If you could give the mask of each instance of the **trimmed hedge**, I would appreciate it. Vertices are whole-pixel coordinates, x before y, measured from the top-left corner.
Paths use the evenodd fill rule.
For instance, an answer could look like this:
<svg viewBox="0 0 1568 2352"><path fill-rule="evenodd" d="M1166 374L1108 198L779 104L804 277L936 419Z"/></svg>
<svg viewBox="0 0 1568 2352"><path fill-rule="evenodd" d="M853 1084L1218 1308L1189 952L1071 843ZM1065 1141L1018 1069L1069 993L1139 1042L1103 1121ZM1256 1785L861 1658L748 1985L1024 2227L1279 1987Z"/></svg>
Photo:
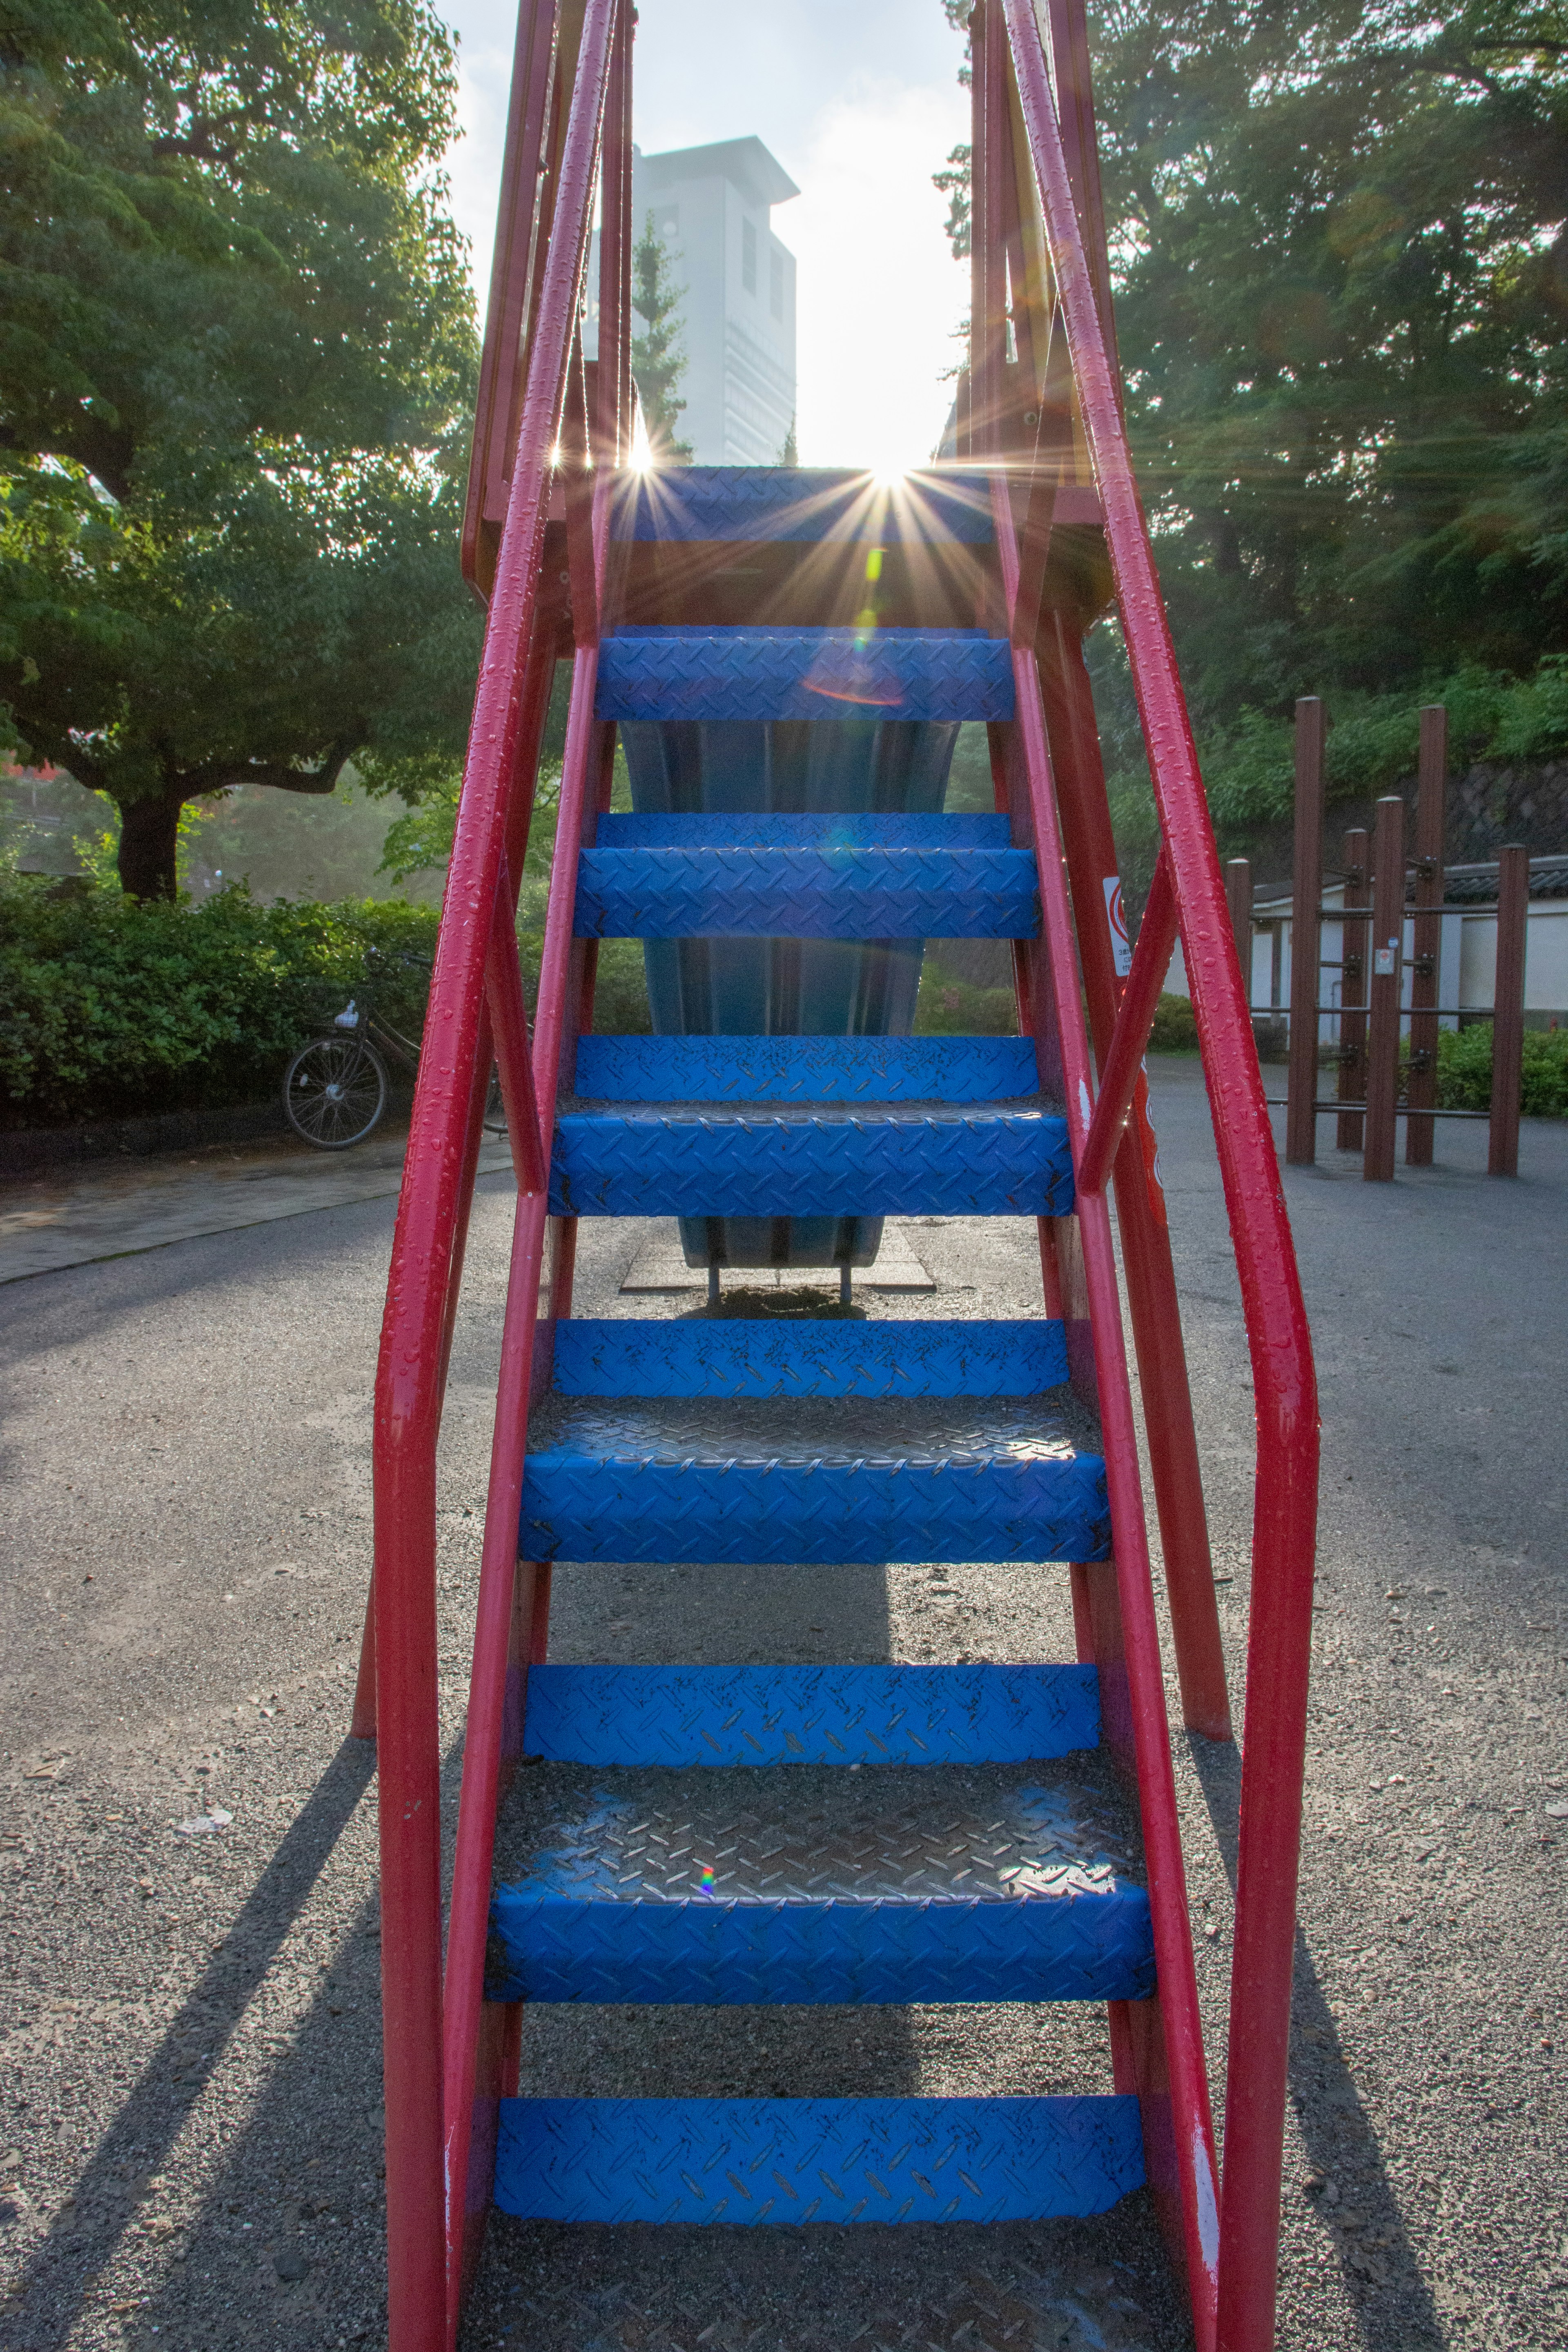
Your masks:
<svg viewBox="0 0 1568 2352"><path fill-rule="evenodd" d="M1457 1031L1441 1031L1438 1042L1438 1103L1444 1108L1486 1110L1491 1106L1492 1033L1490 1022L1480 1022ZM1526 1031L1523 1036L1521 1111L1525 1117L1568 1118L1568 1030Z"/></svg>
<svg viewBox="0 0 1568 2352"><path fill-rule="evenodd" d="M395 960L403 953L433 956L437 910L399 902L258 904L240 885L196 904L137 904L116 889L5 874L0 878L0 1119L10 1129L63 1125L87 1119L221 1107L259 1099L277 1085L290 1055L353 993L368 994L395 1027L416 1037L422 1025L428 972ZM367 965L372 949L394 960Z"/></svg>

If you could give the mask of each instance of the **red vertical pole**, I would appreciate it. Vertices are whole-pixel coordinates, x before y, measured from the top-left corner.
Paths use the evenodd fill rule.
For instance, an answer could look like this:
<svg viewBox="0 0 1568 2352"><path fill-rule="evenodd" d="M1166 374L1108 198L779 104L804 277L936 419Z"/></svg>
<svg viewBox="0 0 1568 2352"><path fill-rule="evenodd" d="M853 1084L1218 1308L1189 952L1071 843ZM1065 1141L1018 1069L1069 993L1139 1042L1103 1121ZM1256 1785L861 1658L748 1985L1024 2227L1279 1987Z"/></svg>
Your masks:
<svg viewBox="0 0 1568 2352"><path fill-rule="evenodd" d="M1416 1115L1436 1105L1437 1013L1441 954L1448 714L1443 705L1431 705L1421 709L1415 849L1415 920L1413 925L1409 1073L1406 1088L1405 1161L1409 1165L1431 1166L1434 1154L1434 1120Z"/></svg>
<svg viewBox="0 0 1568 2352"><path fill-rule="evenodd" d="M1302 698L1296 703L1294 866L1286 1157L1291 1164L1311 1164L1315 1159L1319 1047L1320 950L1322 884L1321 850L1324 802L1324 707L1318 698Z"/></svg>
<svg viewBox="0 0 1568 2352"><path fill-rule="evenodd" d="M1253 1002L1253 938L1252 931L1253 884L1250 862L1243 857L1227 861L1225 870L1226 898L1229 908L1244 993L1249 1011Z"/></svg>
<svg viewBox="0 0 1568 2352"><path fill-rule="evenodd" d="M1216 1741L1231 1738L1231 1719L1203 1488L1169 1231L1146 1081L1142 1076L1114 1167L1113 1184L1185 1727ZM1047 728L1093 1044L1102 1069L1118 1012L1125 940L1113 939L1109 908L1121 900L1117 860L1089 683L1078 631L1068 615L1047 614L1038 646Z"/></svg>
<svg viewBox="0 0 1568 2352"><path fill-rule="evenodd" d="M1394 1168L1401 1011L1401 972L1405 882L1403 799L1394 794L1380 799L1376 806L1373 847L1373 889L1363 1180L1392 1181Z"/></svg>
<svg viewBox="0 0 1568 2352"><path fill-rule="evenodd" d="M1342 927L1341 1006L1337 1092L1342 1102L1365 1100L1366 997L1369 938L1367 919L1354 919L1350 909L1371 907L1370 840L1365 829L1352 829L1343 837L1342 902L1347 913ZM1337 1124L1337 1148L1342 1150L1361 1150L1363 1140L1363 1120L1361 1113L1341 1112Z"/></svg>
<svg viewBox="0 0 1568 2352"><path fill-rule="evenodd" d="M1517 1176L1521 1097L1523 1020L1529 889L1529 853L1523 846L1506 845L1500 852L1494 993L1492 1076L1489 1162L1489 1175Z"/></svg>

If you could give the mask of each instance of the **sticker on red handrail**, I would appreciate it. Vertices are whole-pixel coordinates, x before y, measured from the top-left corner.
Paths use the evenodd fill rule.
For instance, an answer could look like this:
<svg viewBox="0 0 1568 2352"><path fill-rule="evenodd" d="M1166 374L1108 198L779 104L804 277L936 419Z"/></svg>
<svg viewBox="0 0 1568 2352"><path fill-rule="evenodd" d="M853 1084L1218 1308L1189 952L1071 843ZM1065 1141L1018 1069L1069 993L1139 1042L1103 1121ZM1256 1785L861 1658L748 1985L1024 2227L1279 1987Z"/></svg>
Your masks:
<svg viewBox="0 0 1568 2352"><path fill-rule="evenodd" d="M1131 969L1131 948L1129 936L1121 884L1119 875L1104 877L1103 885L1115 972L1118 978L1127 978Z"/></svg>

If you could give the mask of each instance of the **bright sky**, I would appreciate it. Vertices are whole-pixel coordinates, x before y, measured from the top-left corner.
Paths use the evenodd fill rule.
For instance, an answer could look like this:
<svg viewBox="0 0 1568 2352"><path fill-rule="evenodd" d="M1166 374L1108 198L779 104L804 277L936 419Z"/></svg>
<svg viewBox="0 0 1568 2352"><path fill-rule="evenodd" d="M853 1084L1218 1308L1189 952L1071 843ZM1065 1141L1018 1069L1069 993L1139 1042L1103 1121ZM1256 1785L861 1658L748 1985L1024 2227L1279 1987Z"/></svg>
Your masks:
<svg viewBox="0 0 1568 2352"><path fill-rule="evenodd" d="M804 191L772 215L774 230L798 258L798 440L802 462L889 467L925 461L938 440L952 389L941 376L957 354L952 334L967 310L967 268L952 260L942 228L946 203L930 183L953 144L968 137L968 96L955 79L963 50L937 0L639 0L635 57L635 136L645 152L757 134ZM445 0L443 12L460 36L462 136L449 159L457 221L470 241L481 307L488 286L516 11L510 0Z"/></svg>

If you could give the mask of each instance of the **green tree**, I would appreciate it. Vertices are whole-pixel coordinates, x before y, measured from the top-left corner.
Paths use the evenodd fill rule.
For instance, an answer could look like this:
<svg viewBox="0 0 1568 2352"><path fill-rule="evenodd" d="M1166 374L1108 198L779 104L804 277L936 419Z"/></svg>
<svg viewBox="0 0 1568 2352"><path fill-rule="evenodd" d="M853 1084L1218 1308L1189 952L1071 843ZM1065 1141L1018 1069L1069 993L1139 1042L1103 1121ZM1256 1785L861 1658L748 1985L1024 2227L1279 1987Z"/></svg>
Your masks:
<svg viewBox="0 0 1568 2352"><path fill-rule="evenodd" d="M1568 616L1568 408L1563 325L1568 288L1568 13L1554 0L1395 0L1373 11L1339 0L1108 0L1091 23L1110 247L1130 424L1184 669L1200 721L1232 726L1248 707L1282 712L1300 691L1405 689L1468 664L1519 674L1563 644ZM963 175L953 157L954 224L962 234Z"/></svg>
<svg viewBox="0 0 1568 2352"><path fill-rule="evenodd" d="M121 806L120 877L136 896L171 895L180 809L244 780L309 793L330 792L351 755L367 781L411 794L460 747L479 631L457 576L455 473L473 378L474 338L462 249L447 215L438 160L452 129L455 79L450 40L423 0L345 0L334 9L232 0L146 0L111 13L90 0L0 0L0 682L18 749L65 766Z"/></svg>
<svg viewBox="0 0 1568 2352"><path fill-rule="evenodd" d="M781 467L798 469L799 462L795 416L793 415L777 461Z"/></svg>
<svg viewBox="0 0 1568 2352"><path fill-rule="evenodd" d="M687 404L677 394L688 358L680 341L680 307L687 289L674 283L669 256L650 211L632 256L632 307L647 325L632 344L632 364L651 450L656 462L690 464L692 446L675 437L675 427Z"/></svg>

